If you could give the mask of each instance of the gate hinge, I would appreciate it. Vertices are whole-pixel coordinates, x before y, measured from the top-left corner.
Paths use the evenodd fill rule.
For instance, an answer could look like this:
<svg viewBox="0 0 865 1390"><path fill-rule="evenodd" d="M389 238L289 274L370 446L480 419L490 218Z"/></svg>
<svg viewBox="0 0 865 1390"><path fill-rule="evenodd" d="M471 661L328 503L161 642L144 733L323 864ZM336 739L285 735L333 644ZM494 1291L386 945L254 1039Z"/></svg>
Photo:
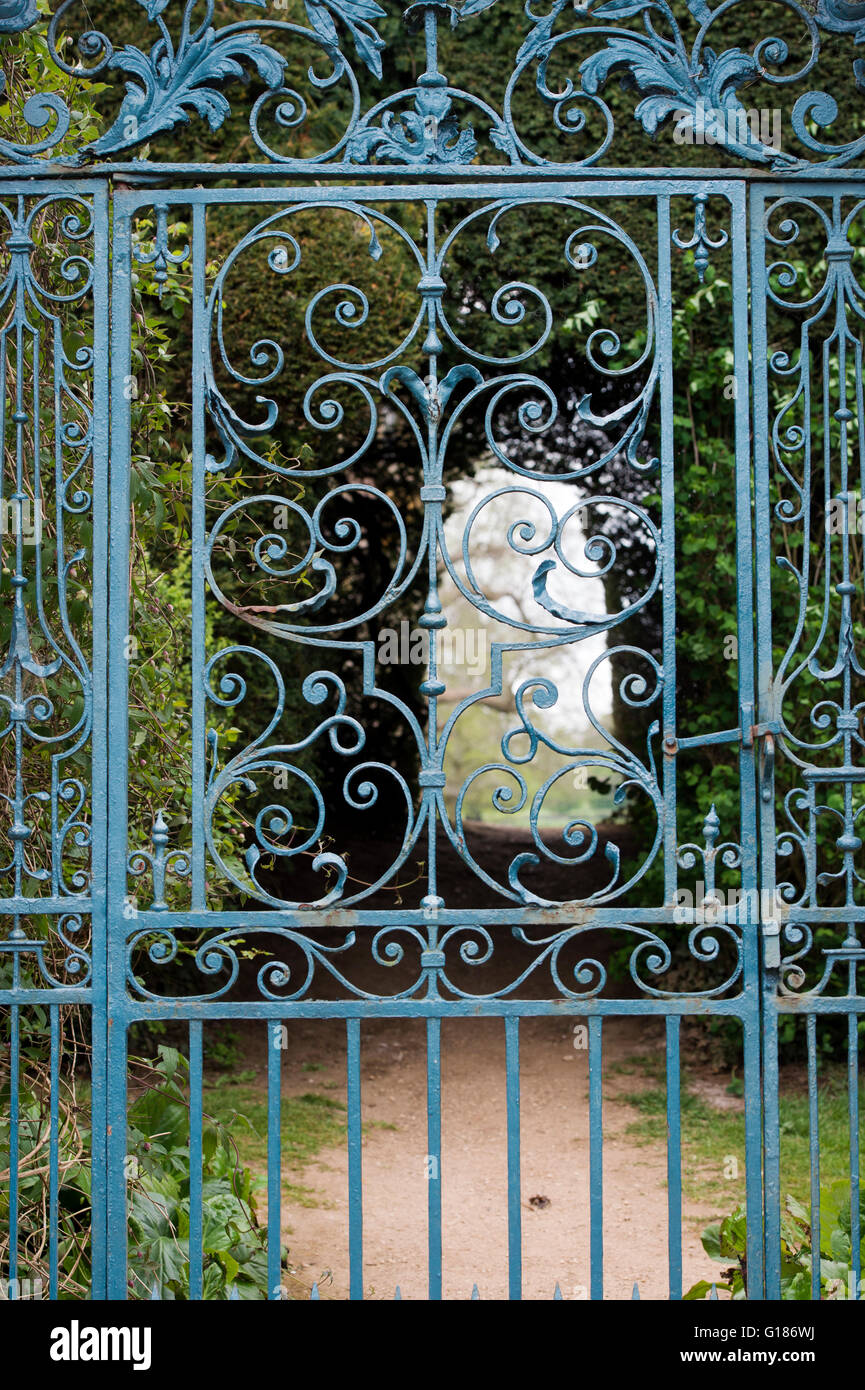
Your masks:
<svg viewBox="0 0 865 1390"><path fill-rule="evenodd" d="M770 735L774 736L780 732L780 725L778 719L769 719L762 722L752 723L753 711L753 705L749 702L742 704L740 708L741 734L743 746L748 748L752 747L756 741Z"/></svg>
<svg viewBox="0 0 865 1390"><path fill-rule="evenodd" d="M681 738L677 740L673 737L671 744L675 751L690 749L717 744L740 742L744 748L753 748L755 740L780 732L779 722L773 719L760 723L752 723L754 708L752 703L744 702L740 707L740 727L718 731L714 733Z"/></svg>
<svg viewBox="0 0 865 1390"><path fill-rule="evenodd" d="M750 736L748 742L750 743L757 739L780 733L780 725L778 720L774 719L752 725L749 731Z"/></svg>

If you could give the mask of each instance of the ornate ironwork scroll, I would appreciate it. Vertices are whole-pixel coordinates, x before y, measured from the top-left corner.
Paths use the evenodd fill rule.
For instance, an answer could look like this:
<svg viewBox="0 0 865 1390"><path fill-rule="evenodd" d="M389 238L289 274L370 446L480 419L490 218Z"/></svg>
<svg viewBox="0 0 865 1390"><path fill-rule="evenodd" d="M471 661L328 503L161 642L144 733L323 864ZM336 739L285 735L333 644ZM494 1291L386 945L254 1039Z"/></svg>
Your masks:
<svg viewBox="0 0 865 1390"><path fill-rule="evenodd" d="M603 0L574 6L569 0L525 5L523 34L497 97L450 84L439 50L450 51L470 25L494 30L506 0L465 0L462 5L417 2L404 11L404 21L415 36L418 76L408 87L390 79L394 18L375 0L325 0L289 5L280 0L239 0L237 21L215 26L213 0L135 0L118 26L116 5L64 0L45 29L49 53L59 72L75 79L120 79L126 88L120 108L104 133L80 152L82 160L126 159L147 142L192 121L217 131L239 107L261 159L288 167L319 164L465 168L476 161L522 167L588 167L614 161L616 122L635 121L653 139L662 128L682 143L721 147L730 158L747 164L797 172L852 163L864 152L865 136L836 134L840 102L819 86L821 45L836 36L861 39L863 18L846 0L819 0L816 5L781 0L774 31L753 36L752 7L740 0L710 6L705 0ZM48 158L70 128L68 103L50 91L31 99L24 114L33 131L50 130L34 142L0 141L8 161ZM5 0L0 11L0 35L20 32L37 21L33 0ZM544 108L552 141L538 149L523 128L533 100ZM783 137L761 124L760 111L789 105ZM318 116L323 102L337 115L342 131L321 141ZM861 58L846 69L854 103L863 86ZM610 94L615 77L632 93L626 104ZM239 80L252 82L252 97L237 98Z"/></svg>
<svg viewBox="0 0 865 1390"><path fill-rule="evenodd" d="M766 310L762 317L777 342L768 354L762 388L772 425L765 465L766 524L772 537L774 621L770 629L768 608L763 613L765 643L774 632L774 674L770 692L773 743L763 760L764 805L770 815L778 795L776 919L780 933L782 993L795 995L862 994L856 973L863 958L861 832L863 770L861 718L861 496L863 487L861 433L862 211L861 198L770 195L760 213L765 230ZM806 237L819 250L805 267L796 251Z"/></svg>
<svg viewBox="0 0 865 1390"><path fill-rule="evenodd" d="M0 686L4 748L2 884L10 929L0 946L12 985L86 986L90 977L88 916L92 889L92 613L105 586L93 574L93 495L95 478L104 486L96 441L94 369L97 317L94 308L94 252L97 219L105 217L104 195L47 190L6 196L0 203L0 434L4 444L0 525L6 595Z"/></svg>
<svg viewBox="0 0 865 1390"><path fill-rule="evenodd" d="M56 79L41 92L0 89L11 119L0 135L0 544L7 601L0 629L2 980L17 1078L22 1004L48 1005L54 1071L60 1006L93 1005L94 1290L125 1293L124 1208L127 1030L141 1020L186 1020L190 1063L189 1291L201 1296L202 1019L345 1019L353 1174L360 1168L360 1020L392 1016L426 1020L430 1131L440 1128L440 1020L479 1014L506 1022L511 1290L519 1287L519 1019L531 1013L589 1019L592 1135L601 1133L601 1026L605 1016L655 1018L667 1037L670 1296L681 1291L680 1021L687 1016L731 1020L742 1030L745 1077L749 1280L761 1292L764 1212L770 1293L780 1290L777 1036L781 1018L804 1012L816 1115L816 1017L847 1023L851 1193L858 1168L858 1024L862 1009L862 488L863 152L863 6L843 0L779 0L771 29L758 35L746 0L426 1L392 9L373 0L63 0L43 19L32 0L0 0L2 54L46 63ZM129 805L129 558L138 452L129 397L135 276L160 296L187 275L178 344L192 380L177 513L189 517L188 553L174 555L188 633L181 775L162 804ZM738 648L728 727L706 729L677 663L677 546L682 545L681 298L709 293L723 281L734 386L718 488L727 502ZM269 1061L269 1278L280 1279L279 1068ZM454 696L446 655L458 615L490 639L481 678ZM413 671L391 671L378 639L405 624ZM596 1156L592 1218L592 1294L599 1297L603 1216ZM93 81L100 129L79 141L74 92ZM440 1208L430 1196L430 1289L441 1291ZM477 736L479 709L505 711L491 750ZM466 55L481 34L491 59L480 91ZM358 1183L352 1176L354 1291L360 1290ZM548 284L530 254L534 237L555 250ZM740 808L736 825L710 784L717 771ZM684 777L701 786L697 811L676 802ZM628 283L614 316L597 284Z"/></svg>
<svg viewBox="0 0 865 1390"><path fill-rule="evenodd" d="M129 891L138 901L128 940L130 985L153 1000L208 902L204 882L234 905L194 946L202 999L225 998L239 985L238 928L245 923L277 958L259 967L255 987L263 999L302 999L328 977L357 999L377 996L351 972L360 958L394 970L377 988L387 997L507 998L541 977L566 999L593 999L608 985L597 932L611 930L631 947L631 979L648 997L674 996L669 939L678 872L696 868L696 853L676 840L675 777L674 612L661 619L662 580L673 596L671 456L658 453L662 377L670 372L670 342L657 287L678 247L695 245L672 232L669 202L646 201L654 223L648 255L598 199L537 190L518 198L475 198L466 211L444 196L425 196L420 234L410 232L401 203L363 196L279 199L222 255L200 315L198 408L207 413L211 438L199 448L196 496L207 604L241 624L236 638L208 650L193 738L208 748L205 781L191 792L204 832L191 846L171 842L160 811L150 848L131 849ZM542 285L503 277L484 310L503 344L494 352L477 348L478 314L467 313L459 286L458 249L470 237L482 245L491 270L516 247L527 218L548 216L557 227L562 265L578 293L581 275L626 260L642 289L642 333L629 348L601 318L583 332L587 387L576 405L571 461L546 478L524 446L549 438L561 404L536 367L561 324ZM303 356L271 334L238 336L234 291L255 262L271 281L274 303L297 293L314 229L334 244L355 237L380 284L414 282L414 304L371 356L364 340L378 307L361 279L305 288ZM449 624L442 586L493 629L486 682L447 708L439 661ZM733 901L716 913L687 913L691 957L705 966L705 996L726 995L741 981L744 907ZM545 805L571 781L606 778L616 807L641 800L652 824L637 854L623 853L617 830L581 814L552 831ZM454 784L449 749L470 715L505 693L514 656L527 664L497 756L482 758ZM413 602L425 652L416 705L399 694L379 660L375 632ZM456 544L445 523L447 497L460 480L448 463L459 430L471 429L503 479L481 488ZM651 558L641 585L616 609L575 607L568 596L577 580L600 580L623 562L608 520ZM606 636L606 646L586 665L578 696L587 733L571 742L550 724L564 694L544 670L544 657ZM397 505L378 473L381 432L399 428L416 458L416 500ZM371 709L378 700L409 737L418 771L368 755ZM597 691L613 665L622 705L644 715L641 743L623 741L596 705ZM370 526L391 529L390 568L381 590L366 592L350 577L370 540ZM529 838L501 867L476 846L478 814L503 827L524 821ZM387 802L386 855L369 874L342 845L346 813L373 842ZM475 969L495 956L494 924L512 925L522 962L505 982L487 985ZM476 909L456 914L439 860L448 846L476 882ZM481 560L491 529L501 528L503 557L515 579L507 600L488 590ZM664 633L661 657L614 634L651 606ZM298 424L328 448L311 462L287 460L272 443ZM645 505L597 485L613 463L667 502ZM646 899L639 885L660 856L670 888L667 902ZM290 361L299 377L302 421L286 420L282 403ZM204 501L208 488L249 474L256 484L223 504ZM712 899L719 827L709 817L702 860ZM741 851L727 843L717 853L728 880L739 882ZM292 652L313 648L317 657L306 675L292 675ZM727 231L707 233L703 197L701 244L724 247ZM285 738L285 716L300 695L305 713ZM328 753L326 780L309 769L307 754ZM201 257L209 202L195 205ZM615 380L616 405L605 410L602 383ZM603 443L583 455L582 429ZM344 666L350 658L361 678L349 685ZM396 887L404 907L381 906ZM156 970L141 971L142 950ZM345 927L338 941L324 927Z"/></svg>

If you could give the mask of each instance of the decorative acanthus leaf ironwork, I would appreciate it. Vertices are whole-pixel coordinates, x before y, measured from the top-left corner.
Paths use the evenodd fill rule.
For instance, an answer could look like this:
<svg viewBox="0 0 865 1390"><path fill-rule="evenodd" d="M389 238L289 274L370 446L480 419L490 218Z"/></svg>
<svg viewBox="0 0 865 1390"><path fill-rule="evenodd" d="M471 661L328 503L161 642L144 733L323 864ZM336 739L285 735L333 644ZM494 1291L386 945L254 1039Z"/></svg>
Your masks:
<svg viewBox="0 0 865 1390"><path fill-rule="evenodd" d="M356 163L366 163L373 157L392 163L470 164L477 151L477 141L471 128L460 130L447 90L443 83L437 87L429 86L418 89L414 110L395 113L385 110L380 126L359 129L349 142L348 155Z"/></svg>
<svg viewBox="0 0 865 1390"><path fill-rule="evenodd" d="M697 76L693 73L688 62L680 53L655 46L650 41L616 36L608 38L606 48L583 62L580 68L583 90L594 96L613 73L624 71L627 78L645 96L635 107L634 115L648 134L654 135L666 118L691 116L695 133L705 127L707 110L717 125L717 111L734 118L723 123L734 133L729 140L723 130L723 142L738 153L762 161L772 157L759 142L751 137L746 119L743 139L738 139L739 113L746 114L737 94L738 87L759 75L755 56L735 47L717 56L710 48L705 51L703 67Z"/></svg>
<svg viewBox="0 0 865 1390"><path fill-rule="evenodd" d="M251 104L248 124L255 144L269 160L300 165L322 163L468 166L477 156L480 140L457 112L465 106L484 116L489 144L512 165L587 167L600 164L615 134L616 118L603 93L613 77L639 94L632 115L652 138L671 121L689 142L721 146L737 159L779 170L850 162L865 151L865 136L830 145L822 135L840 114L836 97L822 90L803 91L790 111L789 128L800 149L785 150L763 130L743 101L742 90L755 83L779 87L803 81L818 65L822 32L849 35L857 44L865 35L865 6L843 0L818 0L815 9L801 0L778 0L800 28L804 60L793 59L793 41L767 33L753 41L751 8L740 0L710 6L705 0L688 0L688 19L667 0L553 1L545 14L525 4L528 26L499 104L491 93L452 88L438 68L438 27L495 21L485 13L502 0L467 0L459 7L442 0L419 0L403 12L409 31L419 31L426 65L414 85L364 107L361 70L382 81L387 43L377 27L387 14L377 0L303 0L308 27L288 19L274 0L241 0L256 11L256 18L214 28L214 0L135 0L160 35L147 51L129 44L116 51L107 35L90 27L76 36L68 18L82 0L63 0L47 26L48 48L59 70L82 80L111 69L124 74L127 92L117 119L83 154L105 156L128 151L196 115L217 130L231 110L223 83L254 75L266 88ZM308 96L338 88L346 127L329 150L293 156L279 152L260 129L265 111L279 133L305 126L311 114L307 95L282 85L290 55L306 45L325 55L331 69L323 74L312 61L307 69ZM514 96L526 72L534 77L537 93L552 110L554 127L570 141L560 155L533 151L521 138ZM55 93L34 97L23 117L38 129L55 120L50 136L27 147L1 142L0 149L19 162L44 156L68 133L70 112ZM34 0L0 0L0 36L20 31L36 20ZM712 47L709 37L723 19L725 38L738 16L748 19L746 43ZM865 58L852 62L854 90L865 90ZM552 80L550 68L572 65L571 75ZM573 137L586 144L574 158Z"/></svg>
<svg viewBox="0 0 865 1390"><path fill-rule="evenodd" d="M251 66L271 90L280 87L286 60L276 50L265 45L256 33L236 33L220 38L217 31L209 27L200 37L183 45L173 54L166 38L161 40L146 54L128 45L112 56L109 65L140 79L126 81L126 95L117 118L107 132L89 147L92 154L106 154L137 145L157 134L189 120L190 110L204 118L213 131L220 127L230 112L230 102L213 84L229 78L243 78L245 63Z"/></svg>
<svg viewBox="0 0 865 1390"><path fill-rule="evenodd" d="M378 78L382 78L382 61L381 54L386 45L376 30L372 21L385 17L386 12L373 0L304 0L304 5L311 27L323 40L328 52L335 58L341 57L339 34L334 19L339 20L350 32L357 55L367 68Z"/></svg>

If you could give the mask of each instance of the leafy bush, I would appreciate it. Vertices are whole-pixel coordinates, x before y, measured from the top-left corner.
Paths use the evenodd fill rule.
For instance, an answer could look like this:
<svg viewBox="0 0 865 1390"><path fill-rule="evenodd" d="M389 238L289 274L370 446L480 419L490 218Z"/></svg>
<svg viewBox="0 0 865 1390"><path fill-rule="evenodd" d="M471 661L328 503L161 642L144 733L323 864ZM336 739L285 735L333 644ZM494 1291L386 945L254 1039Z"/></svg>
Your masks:
<svg viewBox="0 0 865 1390"><path fill-rule="evenodd" d="M848 1185L836 1182L821 1197L819 1262L821 1299L844 1300L855 1296L851 1246L851 1205ZM702 1234L703 1247L709 1257L720 1263L732 1262L721 1274L721 1279L698 1281L684 1296L685 1300L701 1300L710 1296L713 1287L727 1292L736 1300L745 1300L747 1222L744 1208L740 1206L720 1221L709 1225ZM809 1211L789 1194L781 1214L781 1299L811 1301L814 1256ZM860 1197L860 1222L865 1228L865 1197Z"/></svg>
<svg viewBox="0 0 865 1390"><path fill-rule="evenodd" d="M190 1152L189 1143L189 1101L185 1083L189 1064L179 1052L163 1045L155 1062L131 1058L132 1071L146 1082L128 1108L126 1176L128 1181L129 1298L185 1300L189 1295ZM266 1235L257 1218L255 1192L258 1181L238 1160L237 1151L227 1127L207 1119L202 1136L202 1195L203 1297L254 1299L267 1297ZM82 1097L73 1077L59 1102L58 1297L79 1300L89 1295L91 1265L89 1131L81 1125ZM45 1171L49 1133L45 1076L29 1067L22 1079L19 1137L19 1277L48 1286L48 1243L46 1238ZM0 1099L5 1118L0 1123L0 1173L9 1169L8 1084ZM0 1191L0 1226L9 1231L9 1188L5 1183ZM0 1275L8 1277L8 1251L0 1250Z"/></svg>
<svg viewBox="0 0 865 1390"><path fill-rule="evenodd" d="M188 1298L189 1274L188 1246L190 1211L189 1105L183 1081L189 1063L177 1050L161 1045L156 1064L148 1069L158 1077L128 1108L129 1239L130 1296L149 1297L155 1287L163 1299ZM266 1239L257 1219L255 1196L256 1179L238 1162L236 1148L225 1126L207 1120L202 1134L202 1191L203 1297L225 1298L232 1289L242 1298L267 1297Z"/></svg>

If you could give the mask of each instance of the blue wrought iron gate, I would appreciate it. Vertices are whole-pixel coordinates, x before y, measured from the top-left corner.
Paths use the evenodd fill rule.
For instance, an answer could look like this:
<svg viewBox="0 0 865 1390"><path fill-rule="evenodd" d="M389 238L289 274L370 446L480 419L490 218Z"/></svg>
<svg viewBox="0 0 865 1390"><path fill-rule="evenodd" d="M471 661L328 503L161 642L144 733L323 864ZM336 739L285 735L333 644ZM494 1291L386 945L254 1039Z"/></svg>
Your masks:
<svg viewBox="0 0 865 1390"><path fill-rule="evenodd" d="M258 855L248 858L243 874L225 868L250 901L240 912L208 908L206 884L210 826L226 786L292 766L292 752L263 732L243 751L206 769L202 755L210 735L206 697L233 707L243 697L235 663L242 649L206 650L205 595L209 550L234 502L209 525L205 517L205 477L222 460L206 454L205 414L219 421L228 450L248 446L226 391L216 392L220 276L206 301L207 212L215 202L249 197L243 189L159 195L171 216L171 201L192 202L193 420L199 424L192 479L193 664L206 674L192 708L191 847L180 865L189 882L189 906L166 910L162 877L166 847L153 842L153 902L135 907L134 932L122 914L109 920L109 1110L114 1117L126 1113L125 1033L135 1019L189 1018L191 1094L201 1096L203 1026L208 1019L243 1017L277 1031L287 1017L346 1018L350 1173L348 1218L351 1226L352 1294L362 1293L360 1062L363 1020L397 1015L427 1020L427 1151L436 1171L441 1167L441 1022L451 1017L494 1016L503 1019L508 1104L509 1295L520 1296L519 1031L521 1018L570 1012L587 1022L591 1091L592 1296L603 1295L601 1077L604 1018L656 1015L665 1022L669 1090L669 1287L673 1297L681 1296L681 1166L679 1157L679 1031L681 1018L697 1010L729 1016L742 1022L750 1132L752 1269L759 1271L759 980L757 931L739 904L726 909L701 934L713 940L721 934L736 943L702 997L677 996L660 977L670 955L656 929L671 918L683 851L676 827L674 763L705 743L731 742L741 776L742 847L718 847L713 826L699 852L711 876L714 857L725 851L742 864L742 883L756 884L752 734L754 695L751 655L752 581L746 391L736 399L739 468L730 480L730 507L736 510L742 727L692 735L676 716L675 669L674 477L672 448L672 296L669 288L673 228L669 203L690 188L672 182L521 185L518 198L509 190L447 186L354 190L349 202L342 187L256 190L255 223L239 251L268 237L271 265L287 243L285 263L275 262L280 274L294 261L290 220L314 206L322 221L331 208L362 220L374 252L378 240L397 227L393 205L410 199L424 214L424 237L411 247L418 264L417 308L410 343L400 344L400 361L420 348L422 367L389 364L392 352L358 371L348 350L323 356L327 389L340 377L369 386L377 379L385 399L400 400L417 433L422 539L410 566L429 575L418 623L430 632L429 661L420 689L429 711L416 734L422 758L416 783L407 797L402 840L394 843L386 883L420 843L424 865L419 904L398 909L365 908L377 885L348 892L340 854L323 854L312 865L325 881L295 903L257 881ZM447 239L436 232L444 210L458 201L469 208L458 225L481 220L486 240L506 235L508 219L522 232L533 212L546 204L562 209L576 222L571 244L591 233L614 237L645 265L643 255L603 210L610 198L647 199L656 233L657 281L646 271L647 317L657 341L655 373L660 406L660 507L656 518L630 503L629 512L656 540L654 573L646 584L646 599L663 593L663 649L660 661L635 652L632 698L653 701L647 750L642 754L617 744L594 754L589 748L557 746L560 768L573 776L582 764L609 769L639 784L658 807L655 843L647 845L633 880L655 853L663 857L665 899L642 896L626 911L616 902L628 886L609 840L609 879L575 914L574 905L544 899L543 890L521 883L521 864L509 865L508 881L494 883L502 905L483 908L449 908L446 885L436 873L439 826L486 883L491 881L483 863L473 862L458 802L455 814L442 801L449 728L460 712L437 724L437 700L445 692L436 667L436 636L445 628L439 578L443 564L454 570L441 529L451 424L473 398L488 401L507 387L531 391L524 373L506 375L470 349L439 379L436 362L455 332L445 304ZM116 195L113 304L118 341L115 341L112 562L122 579L113 594L110 734L112 748L128 748L125 541L129 502L122 480L130 475L126 382L132 214L153 206L147 191ZM166 998L171 987L133 988L130 953L142 939L156 942L170 972L178 932L207 927L196 962L206 975L219 963L214 989ZM257 929L286 940L302 955L296 980L261 971L257 979L258 999L227 1000L237 970L236 937ZM317 622L276 625L282 637L313 632L323 663L305 686L306 698L329 711L317 728L355 726L330 665L340 634ZM735 293L731 339L741 362L747 356L745 189L740 185L700 183L701 193L730 205ZM599 930L622 933L640 994L635 999L602 990L606 965L580 953L581 939ZM109 898L127 899L128 826L122 813L128 776L123 759L111 760ZM561 613L535 579L540 602L561 621L520 624L533 649L585 634L616 619ZM515 934L522 947L512 976L497 988L460 979L453 965L481 961L495 950L497 936ZM122 1224L126 1190L126 1127L112 1124L109 1143L109 1222ZM369 951L383 971L410 950L413 968L396 994L385 983L361 986L351 978L357 959ZM429 1182L429 1297L442 1296L441 1196L438 1182ZM560 553L567 512L558 515L542 546L531 518L511 510L509 526L524 528L522 539L530 556ZM279 1287L280 1191L276 1140L268 1207L272 1288ZM530 707L542 707L551 687L541 675L522 683L517 706L529 737L534 737ZM525 783L513 756L491 770L503 779L494 801L507 811L508 776L525 800ZM270 1134L278 1137L280 1050L270 1049ZM261 846L276 842L286 803L258 812ZM358 644L364 655L364 695L382 689L370 641ZM338 553L346 545L311 518L317 554ZM607 846L582 845L575 825L568 848L576 866ZM283 550L278 530L255 542L264 565ZM373 811L377 792L372 780L344 791ZM536 828L546 786L534 793L535 861L549 852ZM192 1186L190 1227L200 1233L203 1193ZM384 612L405 585L405 568L375 607ZM321 998L321 975L338 980L346 998ZM491 680L499 688L506 643L493 647ZM521 981L543 978L543 998L522 998ZM320 591L304 604L322 610L319 593L327 592L330 564L324 558ZM345 298L342 323L352 329L351 286L336 287ZM528 483L507 490L512 506L531 493ZM381 778L387 766L361 763L365 779ZM122 1254L115 1272L118 1295L127 1283ZM267 506L289 505L286 493L267 493ZM480 607L488 602L473 585L461 588ZM191 1262L193 1296L200 1290L201 1266ZM279 703L284 697L282 675L270 667ZM696 941L696 950L710 959L718 947ZM323 811L330 812L336 788L322 793ZM344 737L348 762L358 743ZM592 506L592 494L581 494L580 506ZM307 310L307 335L318 327Z"/></svg>
<svg viewBox="0 0 865 1390"><path fill-rule="evenodd" d="M664 1030L667 1294L683 1291L682 1054L694 1025L731 1028L742 1056L747 1296L779 1298L783 1244L779 1037L805 1019L813 1247L820 1249L820 1031L840 1019L848 1071L851 1294L860 1286L858 1074L861 756L861 319L862 188L846 169L862 141L823 147L808 122L830 123L826 93L799 97L791 128L815 163L781 152L745 111L734 86L787 61L779 39L764 39L727 79L703 39L720 9L610 3L529 17L501 109L448 83L439 68L439 27L495 21L489 4L414 5L421 76L383 101L368 94L383 68L378 5L330 1L285 20L281 9L216 30L184 5L179 35L154 5L155 45L149 52L85 33L73 64L63 45L69 2L52 21L47 40L66 78L118 68L137 78L79 170L55 152L69 125L60 95L27 116L57 123L42 145L3 137L0 363L9 620L2 697L13 767L2 794L8 818L2 1001L9 1014L8 1281L33 1278L32 1182L43 1192L48 1293L64 1291L62 1031L71 1006L91 1022L91 1296L150 1296L127 1249L128 1206L136 1172L128 1134L130 1031L146 1021L183 1030L188 1072L188 1147L181 1282L190 1299L208 1296L205 1068L213 1025L233 1019L260 1031L266 1059L266 1296L283 1297L282 1074L287 1029L304 1019L345 1027L348 1295L365 1296L362 1051L375 1020L416 1019L425 1027L428 1297L443 1297L442 1024L502 1020L508 1297L522 1297L521 1028L547 1017L584 1029L588 1056L588 1296L604 1297L604 1043L622 1019ZM143 450L135 430L143 383L132 326L143 274L180 303L189 386L176 590L185 606L183 769L172 805L141 806L149 756L130 730L130 683L153 656L136 630L130 581ZM679 405L690 371L686 314L720 281L728 286L717 416L730 447L715 475L726 527L707 547L706 590L732 580L736 624L705 636L734 661L725 718L713 724L676 663L681 634L680 558L699 544L687 514L682 457L695 441ZM614 71L631 73L646 131L666 119L740 160L738 166L624 169L605 163L616 120L601 91ZM125 156L196 112L216 127L230 114L222 86L246 63L261 85L247 124L259 163L159 163ZM332 69L308 74L313 97L347 92L341 137L316 156L278 154L263 126L301 134L316 113L287 79L284 42L313 46ZM553 118L555 151L602 123L590 152L534 154L518 132L515 89L526 72ZM821 33L860 33L844 7L821 0L817 17L791 3L818 60ZM483 675L454 694L453 634L483 633ZM640 298L628 331L604 319L603 286L618 274ZM557 244L557 276L539 286L520 264L535 239ZM497 860L482 827L523 815L522 841ZM248 328L246 266L266 277L264 328ZM579 80L551 86L547 64L579 37ZM27 1081L34 1038L47 1040L43 1114ZM346 271L320 283L303 271L317 241ZM554 349L580 363L572 388L546 384ZM410 642L416 680L395 673L382 639ZM16 3L0 9L0 32L22 32L36 16ZM480 736L503 703L509 717L485 751ZM308 456L286 457L281 437L309 438ZM738 824L722 824L713 801L738 802ZM636 804L630 833L611 812ZM796 322L792 349L778 324Z"/></svg>

